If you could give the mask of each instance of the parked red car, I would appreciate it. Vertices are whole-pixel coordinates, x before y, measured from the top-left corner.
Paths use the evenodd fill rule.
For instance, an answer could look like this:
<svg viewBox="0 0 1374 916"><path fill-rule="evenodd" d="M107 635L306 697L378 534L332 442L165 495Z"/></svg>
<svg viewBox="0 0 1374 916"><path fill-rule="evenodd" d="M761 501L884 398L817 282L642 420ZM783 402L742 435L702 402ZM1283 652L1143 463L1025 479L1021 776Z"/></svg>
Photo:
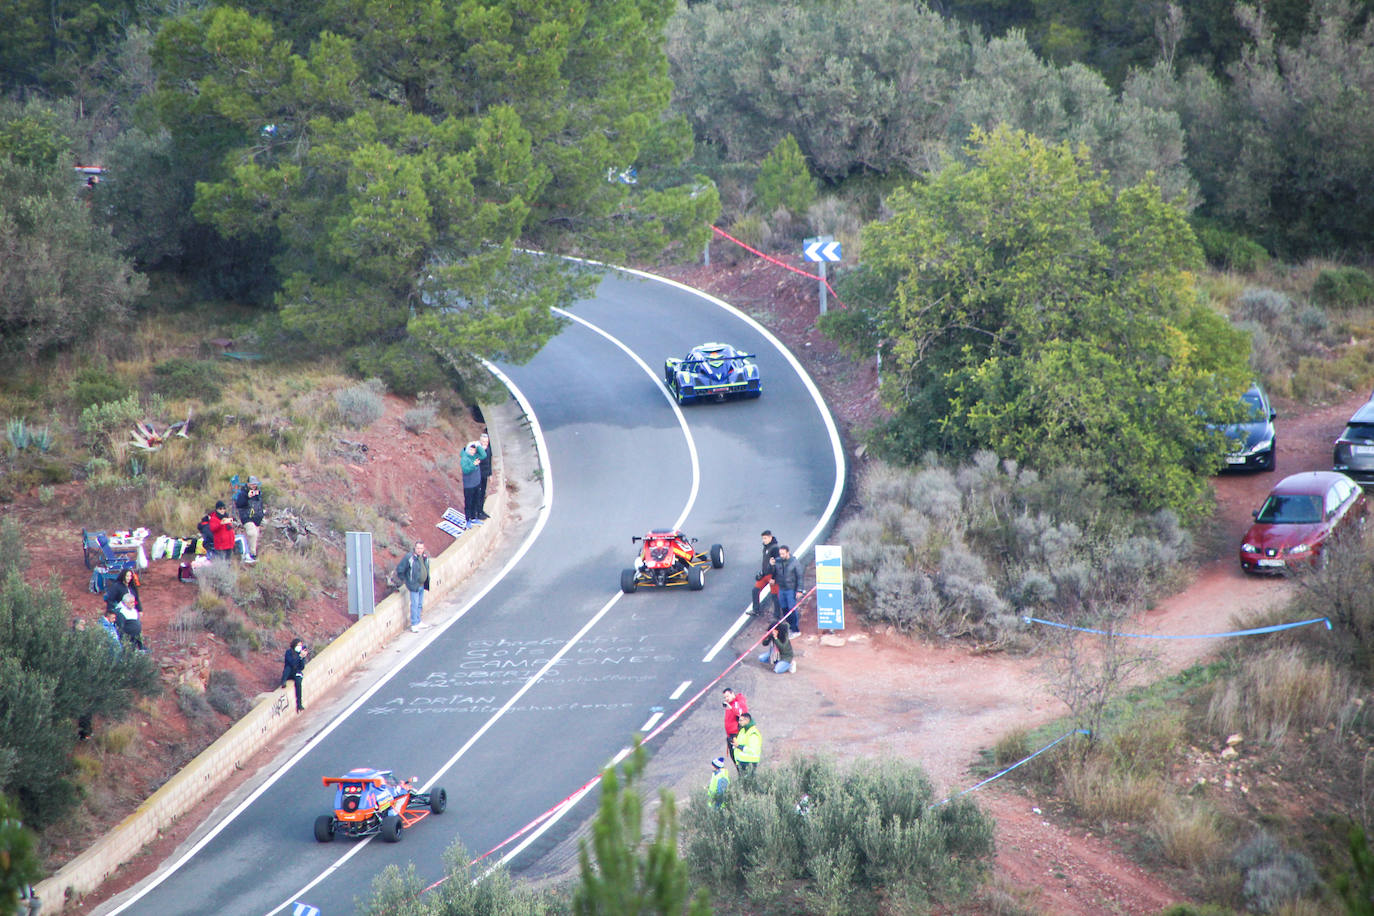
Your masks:
<svg viewBox="0 0 1374 916"><path fill-rule="evenodd" d="M1297 473L1285 478L1274 487L1260 509L1254 513L1255 522L1246 533L1239 550L1239 558L1243 571L1283 573L1297 566L1323 566L1325 561L1325 548L1331 539L1345 532L1362 530L1365 522L1366 499L1359 485L1344 474L1327 471Z"/></svg>

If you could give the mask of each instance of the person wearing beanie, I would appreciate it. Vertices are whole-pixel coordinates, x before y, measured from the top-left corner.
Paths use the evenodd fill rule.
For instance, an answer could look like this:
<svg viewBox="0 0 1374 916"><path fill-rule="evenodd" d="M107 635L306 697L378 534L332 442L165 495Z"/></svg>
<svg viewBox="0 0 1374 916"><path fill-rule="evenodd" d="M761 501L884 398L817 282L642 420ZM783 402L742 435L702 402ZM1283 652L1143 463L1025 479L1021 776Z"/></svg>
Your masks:
<svg viewBox="0 0 1374 916"><path fill-rule="evenodd" d="M259 479L255 476L249 476L247 485L239 490L235 498L235 511L243 534L245 550L244 562L249 563L256 562L260 530L264 515L264 510Z"/></svg>
<svg viewBox="0 0 1374 916"><path fill-rule="evenodd" d="M212 540L207 550L212 558L228 561L231 557L235 541L234 527L236 523L228 514L228 509L225 501L221 500L216 502L214 510L208 517L208 525Z"/></svg>
<svg viewBox="0 0 1374 916"><path fill-rule="evenodd" d="M719 808L724 804L729 784L728 776L724 769L726 760L724 756L718 756L711 761L712 774L708 783L707 792L712 807Z"/></svg>

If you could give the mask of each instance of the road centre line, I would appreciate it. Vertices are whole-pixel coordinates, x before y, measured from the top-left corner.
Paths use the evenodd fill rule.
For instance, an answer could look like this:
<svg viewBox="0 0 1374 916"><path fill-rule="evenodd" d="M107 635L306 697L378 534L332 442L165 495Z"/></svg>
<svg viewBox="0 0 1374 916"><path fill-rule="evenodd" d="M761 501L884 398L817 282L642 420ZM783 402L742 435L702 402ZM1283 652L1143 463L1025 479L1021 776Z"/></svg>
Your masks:
<svg viewBox="0 0 1374 916"><path fill-rule="evenodd" d="M639 731L644 732L650 731L657 722L662 718L663 714L662 712L657 712L652 714L648 720L640 727Z"/></svg>
<svg viewBox="0 0 1374 916"><path fill-rule="evenodd" d="M689 680L682 682L669 696L669 700L676 700L680 698L682 694L686 691L692 682Z"/></svg>

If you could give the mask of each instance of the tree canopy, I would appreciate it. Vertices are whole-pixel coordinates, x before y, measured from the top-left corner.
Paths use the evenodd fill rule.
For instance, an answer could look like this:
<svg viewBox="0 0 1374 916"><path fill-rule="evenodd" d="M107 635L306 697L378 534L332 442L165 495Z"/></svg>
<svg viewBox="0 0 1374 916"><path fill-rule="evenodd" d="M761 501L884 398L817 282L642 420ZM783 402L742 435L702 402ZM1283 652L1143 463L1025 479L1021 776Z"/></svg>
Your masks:
<svg viewBox="0 0 1374 916"><path fill-rule="evenodd" d="M282 280L277 299L286 326L309 338L346 346L420 339L446 352L526 359L559 327L550 310L585 288L570 267L517 253L518 240L561 251L622 258L660 252L677 239L699 243L719 204L710 182L655 188L655 168L680 162L692 146L686 123L663 115L670 95L660 34L672 4L657 0L627 0L590 4L569 0L408 0L402 3L332 0L305 11L260 2L258 14L217 6L168 22L158 36L154 57L160 77L155 103L174 140L198 145L207 172L196 186L195 215L229 237L266 240Z"/></svg>
<svg viewBox="0 0 1374 916"><path fill-rule="evenodd" d="M1088 150L1053 145L1003 126L991 132L973 131L968 163L952 160L924 181L899 191L889 200L892 218L866 227L863 238L870 302L826 325L856 351L883 349L883 400L897 415L878 437L887 452L912 460L931 447L966 456L984 448L1034 467L1081 466L1145 509L1166 506L1193 515L1218 455L1202 417L1224 415L1248 382L1247 339L1196 294L1189 271L1201 263L1200 250L1180 207L1164 199L1152 182L1116 191L1091 167Z"/></svg>

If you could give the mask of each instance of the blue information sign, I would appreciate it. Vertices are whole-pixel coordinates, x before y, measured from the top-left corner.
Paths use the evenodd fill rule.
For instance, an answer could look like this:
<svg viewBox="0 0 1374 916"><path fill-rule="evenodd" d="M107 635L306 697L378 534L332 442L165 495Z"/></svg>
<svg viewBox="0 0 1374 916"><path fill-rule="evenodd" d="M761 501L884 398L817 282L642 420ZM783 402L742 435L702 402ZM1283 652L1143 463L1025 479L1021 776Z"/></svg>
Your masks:
<svg viewBox="0 0 1374 916"><path fill-rule="evenodd" d="M817 586L817 627L823 630L843 630L844 623L842 547L835 545L817 545L815 549L816 580Z"/></svg>

